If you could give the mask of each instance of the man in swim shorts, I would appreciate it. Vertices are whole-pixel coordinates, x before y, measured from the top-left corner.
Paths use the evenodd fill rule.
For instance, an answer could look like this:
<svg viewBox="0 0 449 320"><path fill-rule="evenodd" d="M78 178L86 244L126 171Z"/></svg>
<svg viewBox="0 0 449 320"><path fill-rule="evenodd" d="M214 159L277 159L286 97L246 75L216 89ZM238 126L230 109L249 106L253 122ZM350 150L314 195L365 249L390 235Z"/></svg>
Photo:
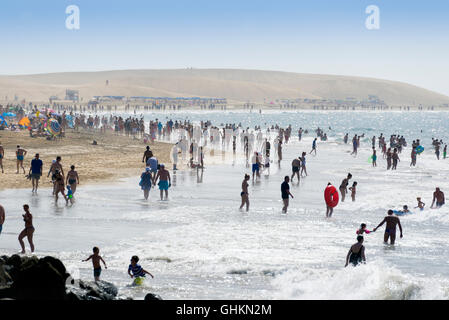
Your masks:
<svg viewBox="0 0 449 320"><path fill-rule="evenodd" d="M37 192L40 177L42 176L43 163L41 159L39 159L39 155L40 154L36 153L35 158L31 162L29 173L31 177L32 183L32 192Z"/></svg>
<svg viewBox="0 0 449 320"><path fill-rule="evenodd" d="M23 169L23 173L25 174L25 170L23 166L23 163L24 157L27 153L28 152L24 149L22 149L18 144L17 146L16 156L17 160L17 170L16 174L20 173L19 172L19 166Z"/></svg>
<svg viewBox="0 0 449 320"><path fill-rule="evenodd" d="M394 245L396 237L396 226L399 226L400 232L400 238L404 237L403 236L402 229L399 218L397 216L393 216L393 210L389 209L391 210L388 210L388 215L384 219L377 227L373 229L373 233L374 232L381 226L385 223L386 223L386 227L384 235L384 243L388 243L388 239L390 239L390 245Z"/></svg>
<svg viewBox="0 0 449 320"><path fill-rule="evenodd" d="M145 153L144 151L142 162L145 162L143 163L147 164L149 158L153 157L153 155L152 151L151 151L149 146L147 146L146 149Z"/></svg>
<svg viewBox="0 0 449 320"><path fill-rule="evenodd" d="M299 175L301 163L299 156L298 158L293 159L292 164L292 175L291 180L293 183L293 179L296 173L297 179L298 177L298 182L300 182L300 175Z"/></svg>
<svg viewBox="0 0 449 320"><path fill-rule="evenodd" d="M160 164L160 168L156 175L155 182L156 184L158 179L160 180L158 186L159 184L160 195L162 201L163 199L163 193L165 190L165 199L168 200L168 190L171 185L171 178L168 170L165 169L165 165L164 164Z"/></svg>
<svg viewBox="0 0 449 320"><path fill-rule="evenodd" d="M437 187L435 192L433 194L433 199L432 204L430 208L434 208L433 207L436 200L436 208L439 208L445 204L445 197L443 192Z"/></svg>
<svg viewBox="0 0 449 320"><path fill-rule="evenodd" d="M289 205L289 197L290 195L293 199L293 195L290 192L289 182L290 178L289 176L285 176L284 181L281 185L281 195L283 202L284 205L282 209L282 212L286 214L287 213L287 209Z"/></svg>

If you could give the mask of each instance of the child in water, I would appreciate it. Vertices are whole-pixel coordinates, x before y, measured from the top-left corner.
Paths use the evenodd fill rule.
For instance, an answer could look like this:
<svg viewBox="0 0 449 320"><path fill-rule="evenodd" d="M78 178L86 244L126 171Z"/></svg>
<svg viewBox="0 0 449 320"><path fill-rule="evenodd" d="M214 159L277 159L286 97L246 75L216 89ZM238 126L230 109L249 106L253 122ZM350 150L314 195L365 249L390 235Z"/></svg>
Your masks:
<svg viewBox="0 0 449 320"><path fill-rule="evenodd" d="M143 278L145 278L145 275L148 274L153 278L155 277L149 272L143 269L138 263L139 259L138 256L133 256L131 259L131 264L129 265L128 272L131 278L135 278L134 283L134 285L140 285L142 282Z"/></svg>
<svg viewBox="0 0 449 320"><path fill-rule="evenodd" d="M106 264L105 262L101 256L99 254L99 249L98 247L94 247L93 250L93 254L86 259L81 261L85 262L91 259L92 259L93 266L94 270L94 278L96 282L100 280L101 271L102 269L101 268L100 261L102 261L105 267L106 270L107 268Z"/></svg>
<svg viewBox="0 0 449 320"><path fill-rule="evenodd" d="M420 197L417 197L418 205L418 206L414 208L419 208L421 211L424 210L425 203L422 202Z"/></svg>
<svg viewBox="0 0 449 320"><path fill-rule="evenodd" d="M367 229L366 228L366 224L364 223L362 223L360 227L361 228L357 230L356 233L358 235L363 235L363 233L364 233L368 234L372 232Z"/></svg>
<svg viewBox="0 0 449 320"><path fill-rule="evenodd" d="M375 167L377 166L377 162L375 161L377 161L377 157L375 148L373 148L372 161L372 166Z"/></svg>
<svg viewBox="0 0 449 320"><path fill-rule="evenodd" d="M357 182L355 181L354 180L352 187L349 187L349 190L351 190L351 195L353 203L355 200L356 190Z"/></svg>

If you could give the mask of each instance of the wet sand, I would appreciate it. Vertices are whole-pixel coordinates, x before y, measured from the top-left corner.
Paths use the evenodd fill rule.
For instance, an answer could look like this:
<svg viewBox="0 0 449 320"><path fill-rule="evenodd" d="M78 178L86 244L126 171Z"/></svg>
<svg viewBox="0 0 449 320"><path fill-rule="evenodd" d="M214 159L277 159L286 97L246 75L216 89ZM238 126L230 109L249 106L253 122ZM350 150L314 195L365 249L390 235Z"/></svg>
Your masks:
<svg viewBox="0 0 449 320"><path fill-rule="evenodd" d="M9 131L0 131L0 141L5 151L3 163L5 173L0 175L0 190L15 188L22 188L31 187L31 181L26 179L22 169L16 175L16 146L19 145L28 152L24 160L24 167L27 175L35 153L39 153L44 164L43 169L43 175L40 181L40 187L50 187L51 179L46 176L53 160L58 156L62 157L64 173L69 171L71 165L75 165L79 175L81 185L115 180L119 178L139 175L143 171L144 167L142 160L146 145L142 138L119 136L109 132L105 134L84 131L76 132L69 130L65 138L54 141L50 141L43 137L31 138L28 131L13 132ZM157 142L149 145L153 153L161 163L171 164L170 152L173 145L169 143ZM97 141L98 145L92 145L93 140Z"/></svg>

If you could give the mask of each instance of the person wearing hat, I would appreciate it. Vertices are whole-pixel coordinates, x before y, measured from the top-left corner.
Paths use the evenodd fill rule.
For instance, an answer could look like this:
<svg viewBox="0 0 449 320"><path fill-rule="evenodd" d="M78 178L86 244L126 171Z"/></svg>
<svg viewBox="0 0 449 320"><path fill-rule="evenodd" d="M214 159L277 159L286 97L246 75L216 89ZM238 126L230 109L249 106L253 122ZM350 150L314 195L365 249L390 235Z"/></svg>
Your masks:
<svg viewBox="0 0 449 320"><path fill-rule="evenodd" d="M145 172L142 173L140 182L139 184L144 192L144 196L145 200L147 200L149 196L149 193L151 189L153 177L152 176L151 169L148 167L146 167Z"/></svg>
<svg viewBox="0 0 449 320"><path fill-rule="evenodd" d="M163 200L163 193L165 190L165 199L168 200L168 190L171 185L171 178L168 170L165 169L165 165L160 163L160 167L154 180L155 185L157 183L158 179L160 180L158 184L159 187L161 200Z"/></svg>

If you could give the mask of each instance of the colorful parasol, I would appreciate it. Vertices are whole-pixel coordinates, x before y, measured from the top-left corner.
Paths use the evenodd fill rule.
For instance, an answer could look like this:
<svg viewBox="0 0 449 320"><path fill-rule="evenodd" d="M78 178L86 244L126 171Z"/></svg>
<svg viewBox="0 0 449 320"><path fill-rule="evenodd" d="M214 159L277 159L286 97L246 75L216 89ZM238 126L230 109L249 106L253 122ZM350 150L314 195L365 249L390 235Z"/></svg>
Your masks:
<svg viewBox="0 0 449 320"><path fill-rule="evenodd" d="M21 119L18 124L21 126L26 127L28 127L30 125L30 121L28 117L25 117Z"/></svg>
<svg viewBox="0 0 449 320"><path fill-rule="evenodd" d="M60 134L60 129L61 129L59 124L57 120L53 119L50 119L47 123L47 127L46 127L48 132L54 136L56 136Z"/></svg>

